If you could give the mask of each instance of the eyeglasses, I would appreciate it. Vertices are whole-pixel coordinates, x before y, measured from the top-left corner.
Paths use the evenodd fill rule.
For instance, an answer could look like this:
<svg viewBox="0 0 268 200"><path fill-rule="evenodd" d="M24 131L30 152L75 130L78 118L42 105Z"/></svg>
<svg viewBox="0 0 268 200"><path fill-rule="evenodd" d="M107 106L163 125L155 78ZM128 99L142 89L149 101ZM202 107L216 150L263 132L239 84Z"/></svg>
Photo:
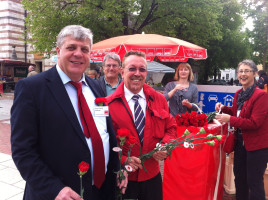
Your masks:
<svg viewBox="0 0 268 200"><path fill-rule="evenodd" d="M125 68L129 71L132 72L136 72L137 70L142 73L146 72L148 70L144 68L139 68L131 67L129 68Z"/></svg>
<svg viewBox="0 0 268 200"><path fill-rule="evenodd" d="M243 70L245 71L241 70L237 72L239 73L237 74L244 74L242 73L246 74L250 74L249 73L254 71L250 70Z"/></svg>
<svg viewBox="0 0 268 200"><path fill-rule="evenodd" d="M117 65L113 65L107 64L109 65L105 65L105 67L109 68L113 67L114 68L120 67Z"/></svg>

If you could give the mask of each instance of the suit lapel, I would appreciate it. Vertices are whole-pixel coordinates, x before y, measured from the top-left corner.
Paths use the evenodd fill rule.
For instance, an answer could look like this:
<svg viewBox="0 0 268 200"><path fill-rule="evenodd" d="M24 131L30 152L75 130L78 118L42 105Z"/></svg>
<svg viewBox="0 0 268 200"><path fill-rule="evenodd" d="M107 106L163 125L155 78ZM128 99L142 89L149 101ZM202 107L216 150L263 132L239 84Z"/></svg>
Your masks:
<svg viewBox="0 0 268 200"><path fill-rule="evenodd" d="M60 78L56 69L56 67L53 67L52 69L48 71L46 79L47 81L47 86L48 88L51 92L60 108L61 108L72 125L74 127L75 131L83 141L87 146L87 143L84 136L84 135L78 120L72 104L70 100L67 92Z"/></svg>
<svg viewBox="0 0 268 200"><path fill-rule="evenodd" d="M85 75L85 79L88 85L95 96L96 97L100 97L101 95L97 89L100 89L99 86L97 86L95 81L86 76Z"/></svg>

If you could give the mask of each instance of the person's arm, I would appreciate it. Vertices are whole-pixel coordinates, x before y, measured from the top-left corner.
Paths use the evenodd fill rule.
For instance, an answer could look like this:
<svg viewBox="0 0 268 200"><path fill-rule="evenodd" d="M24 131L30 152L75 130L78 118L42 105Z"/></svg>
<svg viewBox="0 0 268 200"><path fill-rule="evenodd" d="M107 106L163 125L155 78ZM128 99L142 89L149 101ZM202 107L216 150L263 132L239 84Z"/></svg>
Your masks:
<svg viewBox="0 0 268 200"><path fill-rule="evenodd" d="M191 103L188 99L184 99L182 102L182 105L185 105L187 107L188 111L196 111L199 109L194 105L193 104L193 103L197 105L198 103L198 90L196 86L194 85L191 86L192 90L188 91L190 92L191 99L190 97L191 101Z"/></svg>
<svg viewBox="0 0 268 200"><path fill-rule="evenodd" d="M257 96L252 104L253 104L251 109L250 109L249 105L247 111L244 112L246 112L251 110L250 117L249 115L247 118L245 118L233 116L230 117L230 126L236 127L246 130L257 130L264 122L265 124L267 120L268 106L267 101L268 103L268 97L267 93L262 93Z"/></svg>
<svg viewBox="0 0 268 200"><path fill-rule="evenodd" d="M23 79L16 84L15 94L14 101L11 111L11 142L12 156L15 163L20 173L23 178L35 193L40 196L45 197L45 199L54 199L65 186L58 177L55 177L52 172L47 165L43 162L41 157L38 151L38 142L40 134L39 117L39 110L36 102L34 97L32 93L32 88L27 85L25 79ZM49 143L48 146L49 149Z"/></svg>
<svg viewBox="0 0 268 200"><path fill-rule="evenodd" d="M162 143L166 143L170 142L171 139L175 139L177 136L177 124L174 117L169 113L169 108L167 102L166 102L164 103L163 104L164 110L166 110L169 114L169 115L165 120L165 131L164 136L162 140Z"/></svg>
<svg viewBox="0 0 268 200"><path fill-rule="evenodd" d="M174 96L175 93L179 90L185 89L184 88L184 87L180 85L182 84L175 84L177 85L173 88L170 82L170 85L166 85L168 86L166 90L165 88L164 95L167 101Z"/></svg>
<svg viewBox="0 0 268 200"><path fill-rule="evenodd" d="M253 106L252 109L249 105L248 107L248 111L249 109L250 113L247 113L246 116L242 117L232 116L228 114L220 114L216 115L216 119L221 123L226 122L224 123L230 122L230 126L244 130L256 130L265 122L268 111L268 104L263 102L268 102L268 96L266 93L262 93L252 102ZM247 112L246 110L243 112Z"/></svg>

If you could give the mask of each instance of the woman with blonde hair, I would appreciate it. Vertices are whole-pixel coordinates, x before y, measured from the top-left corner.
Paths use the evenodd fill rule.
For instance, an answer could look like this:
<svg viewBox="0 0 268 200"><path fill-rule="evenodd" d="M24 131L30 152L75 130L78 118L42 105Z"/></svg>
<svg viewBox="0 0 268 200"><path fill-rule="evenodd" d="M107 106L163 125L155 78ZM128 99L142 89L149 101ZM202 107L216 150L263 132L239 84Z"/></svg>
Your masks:
<svg viewBox="0 0 268 200"><path fill-rule="evenodd" d="M165 88L164 95L166 99L169 103L170 112L174 117L178 114L182 114L186 112L186 111L190 112L197 109L198 108L191 103L197 104L198 102L198 90L196 85L190 82L194 80L194 78L191 66L187 63L180 63L177 68L176 71L174 78L175 81L173 81L167 84Z"/></svg>

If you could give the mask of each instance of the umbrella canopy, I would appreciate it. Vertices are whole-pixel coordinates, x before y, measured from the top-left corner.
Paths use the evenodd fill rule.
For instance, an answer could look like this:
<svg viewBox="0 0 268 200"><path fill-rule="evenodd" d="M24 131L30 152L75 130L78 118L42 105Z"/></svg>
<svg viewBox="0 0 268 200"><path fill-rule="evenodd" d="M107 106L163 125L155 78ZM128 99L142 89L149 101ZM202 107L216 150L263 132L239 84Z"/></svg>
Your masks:
<svg viewBox="0 0 268 200"><path fill-rule="evenodd" d="M206 59L207 57L207 52L204 48L199 46L176 38L170 37L154 34L135 34L133 35L127 35L115 37L98 42L93 45L91 53L91 60L96 61L101 61L108 52L113 52L119 55L122 61L122 59L125 53L131 50L137 50L142 51L146 54L146 58L149 63L156 57L163 62L186 62L190 58L197 60Z"/></svg>

